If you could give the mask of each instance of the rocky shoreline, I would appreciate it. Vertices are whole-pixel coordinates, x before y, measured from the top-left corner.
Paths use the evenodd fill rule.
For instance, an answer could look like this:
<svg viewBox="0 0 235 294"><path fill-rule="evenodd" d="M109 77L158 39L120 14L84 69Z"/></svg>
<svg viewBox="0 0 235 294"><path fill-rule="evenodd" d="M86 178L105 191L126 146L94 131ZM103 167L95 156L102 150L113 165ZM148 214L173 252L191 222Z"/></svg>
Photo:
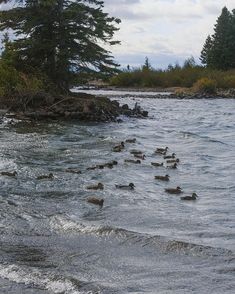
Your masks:
<svg viewBox="0 0 235 294"><path fill-rule="evenodd" d="M127 104L120 105L118 101L112 101L105 97L98 97L84 93L74 93L67 95L53 96L46 93L37 93L32 95L27 95L12 99L0 98L0 103L2 111L2 116L24 120L44 120L49 119L56 120L60 119L71 120L101 122L120 121L119 116L122 115L133 117L144 118L148 116L148 112L143 110L137 105L131 110Z"/></svg>
<svg viewBox="0 0 235 294"><path fill-rule="evenodd" d="M113 87L108 86L104 87L94 87L90 89L88 88L84 88L84 90L100 91L98 90L104 91L101 95L105 96L106 94L105 92L109 93L110 90L115 92L108 95L111 96L116 96L115 91L123 92L120 96L120 98L136 98L140 97L142 98L165 99L216 99L235 98L235 89L226 89L228 90L221 89L217 89L215 93L200 92L196 92L189 88L171 87L173 88L137 88L129 87L131 88Z"/></svg>

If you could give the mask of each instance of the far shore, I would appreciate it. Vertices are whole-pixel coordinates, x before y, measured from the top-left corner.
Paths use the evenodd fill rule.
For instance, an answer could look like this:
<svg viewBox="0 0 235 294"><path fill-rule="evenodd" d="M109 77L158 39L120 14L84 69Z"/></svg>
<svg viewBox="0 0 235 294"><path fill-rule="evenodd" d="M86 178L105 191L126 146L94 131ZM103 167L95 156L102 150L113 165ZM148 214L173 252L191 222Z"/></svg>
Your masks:
<svg viewBox="0 0 235 294"><path fill-rule="evenodd" d="M165 98L172 99L229 99L235 99L235 89L217 89L215 93L198 92L194 92L189 88L176 87L162 88L154 88L128 87L130 88L107 86L82 86L80 87L75 87L74 90L76 92L86 92L95 95L106 96L104 95L113 96L117 96L117 93L120 94L120 98L133 97L157 98L161 99Z"/></svg>

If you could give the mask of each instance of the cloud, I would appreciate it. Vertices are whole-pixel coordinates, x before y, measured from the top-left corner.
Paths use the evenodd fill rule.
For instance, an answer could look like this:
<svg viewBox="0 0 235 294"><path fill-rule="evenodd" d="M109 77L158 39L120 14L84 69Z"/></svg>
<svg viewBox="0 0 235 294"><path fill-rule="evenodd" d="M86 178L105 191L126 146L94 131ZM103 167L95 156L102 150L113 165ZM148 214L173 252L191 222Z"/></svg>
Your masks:
<svg viewBox="0 0 235 294"><path fill-rule="evenodd" d="M122 22L120 26L120 30L115 37L122 42L122 45L117 47L113 50L114 55L122 62L126 64L132 62L127 62L127 57L136 64L140 57L139 65L145 56L152 56L152 63L167 66L167 64L176 60L180 61L193 55L198 58L204 42L208 34L212 33L216 20L225 5L231 10L235 8L234 0L153 0L105 0L105 9L112 15L121 18Z"/></svg>

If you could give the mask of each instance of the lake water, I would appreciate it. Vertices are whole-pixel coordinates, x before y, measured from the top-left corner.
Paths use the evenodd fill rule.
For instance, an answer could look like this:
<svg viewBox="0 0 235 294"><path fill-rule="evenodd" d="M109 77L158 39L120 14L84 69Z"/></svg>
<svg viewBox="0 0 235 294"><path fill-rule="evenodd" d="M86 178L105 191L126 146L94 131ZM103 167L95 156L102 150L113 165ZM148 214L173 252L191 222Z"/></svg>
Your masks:
<svg viewBox="0 0 235 294"><path fill-rule="evenodd" d="M183 100L171 99L119 98L120 93L112 93L112 99L117 99L132 106L137 102L151 115L146 119L123 118L123 123L103 123L87 124L75 122L27 123L18 122L9 125L6 121L0 125L0 171L18 171L17 179L0 175L0 293L9 294L37 294L62 293L66 294L87 293L93 294L136 293L170 294L195 293L235 293L235 171L235 99ZM169 153L175 152L180 160L179 169L173 170L162 167L158 168L151 166L151 162L163 162L163 157L154 154L154 149L163 146L169 146ZM197 201L182 202L179 196L165 193L164 188L182 186L185 196L195 192L200 196ZM123 159L133 159L129 152L132 149L141 149L146 155L146 159L139 165L125 164ZM86 171L87 167L117 159L118 165L111 169ZM126 144L125 150L120 153L112 153L112 146L128 138L137 138L136 144ZM88 196L96 196L104 199L104 205L102 209L85 202ZM114 184L128 184L134 182L136 187L134 191L125 191L116 189ZM105 185L103 191L88 191L85 186L101 182ZM155 180L154 175L165 175L170 174L170 181L166 183ZM54 173L54 180L36 180L38 175ZM72 174L64 171L68 168L80 169L82 174Z"/></svg>

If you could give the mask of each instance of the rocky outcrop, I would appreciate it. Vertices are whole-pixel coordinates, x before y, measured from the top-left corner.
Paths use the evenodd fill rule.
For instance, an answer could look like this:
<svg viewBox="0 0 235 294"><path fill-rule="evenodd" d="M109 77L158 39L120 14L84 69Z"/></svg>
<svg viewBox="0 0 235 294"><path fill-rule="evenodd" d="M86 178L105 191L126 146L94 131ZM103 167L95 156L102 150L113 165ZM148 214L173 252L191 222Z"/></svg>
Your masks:
<svg viewBox="0 0 235 294"><path fill-rule="evenodd" d="M123 115L142 118L148 116L148 112L143 110L138 106L131 110L127 104L121 106L118 101L112 101L105 97L95 97L95 96L83 93L76 93L69 95L55 97L47 94L43 95L43 93L38 93L32 97L25 97L25 99L18 100L14 102L11 100L6 100L5 103L0 103L6 107L4 108L9 108L13 116L21 119L26 118L39 120L52 119L54 120L59 119L86 121L100 121L104 122L117 120L118 116Z"/></svg>

